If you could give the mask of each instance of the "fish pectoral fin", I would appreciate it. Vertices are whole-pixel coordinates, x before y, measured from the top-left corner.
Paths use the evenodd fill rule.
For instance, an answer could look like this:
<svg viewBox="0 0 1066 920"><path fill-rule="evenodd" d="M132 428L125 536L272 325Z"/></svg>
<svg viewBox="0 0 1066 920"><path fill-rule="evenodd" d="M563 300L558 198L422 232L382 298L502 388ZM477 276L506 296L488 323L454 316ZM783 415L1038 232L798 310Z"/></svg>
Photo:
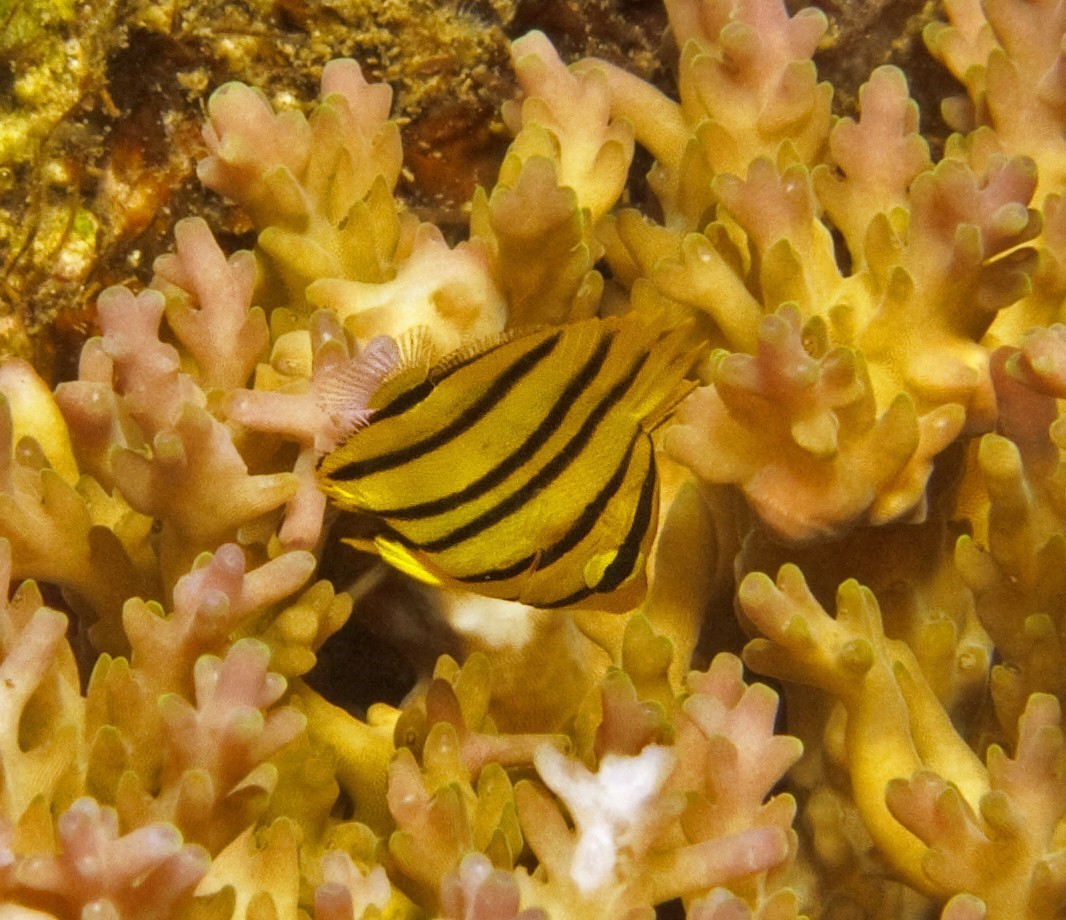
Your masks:
<svg viewBox="0 0 1066 920"><path fill-rule="evenodd" d="M433 586L438 586L443 583L441 578L429 571L419 559L405 547L389 537L380 536L373 538L373 545L383 561L417 580Z"/></svg>

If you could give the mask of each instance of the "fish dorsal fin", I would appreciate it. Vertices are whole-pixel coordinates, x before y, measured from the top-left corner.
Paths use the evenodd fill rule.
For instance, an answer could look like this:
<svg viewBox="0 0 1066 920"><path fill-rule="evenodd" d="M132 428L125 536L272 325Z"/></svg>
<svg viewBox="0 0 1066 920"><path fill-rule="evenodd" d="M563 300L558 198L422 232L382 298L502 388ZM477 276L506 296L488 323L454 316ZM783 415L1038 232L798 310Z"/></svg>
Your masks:
<svg viewBox="0 0 1066 920"><path fill-rule="evenodd" d="M433 356L432 340L426 326L417 326L395 339L388 336L377 336L351 360L331 370L318 387L318 403L334 420L341 441L369 422L376 410L396 397L425 381Z"/></svg>
<svg viewBox="0 0 1066 920"><path fill-rule="evenodd" d="M379 409L389 404L398 397L425 382L435 357L435 351L430 330L423 324L408 329L397 338L387 340L393 344L394 359L390 368L380 379L377 387L370 398L370 408Z"/></svg>
<svg viewBox="0 0 1066 920"><path fill-rule="evenodd" d="M476 339L463 345L446 355L432 367L428 376L434 383L438 383L457 370L497 348L511 341L539 331L543 326L527 326Z"/></svg>

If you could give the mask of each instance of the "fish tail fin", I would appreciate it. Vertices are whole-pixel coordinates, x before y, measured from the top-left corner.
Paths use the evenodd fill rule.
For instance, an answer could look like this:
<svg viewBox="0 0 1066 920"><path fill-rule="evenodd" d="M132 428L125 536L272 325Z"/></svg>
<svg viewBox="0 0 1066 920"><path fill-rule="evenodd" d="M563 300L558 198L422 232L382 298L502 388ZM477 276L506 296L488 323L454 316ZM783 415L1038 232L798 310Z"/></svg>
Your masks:
<svg viewBox="0 0 1066 920"><path fill-rule="evenodd" d="M640 347L647 348L648 357L626 397L631 412L640 419L642 428L650 432L663 423L672 413L680 401L697 385L686 378L695 364L706 351L707 342L699 339L695 321L689 320L664 331L662 327L650 326Z"/></svg>

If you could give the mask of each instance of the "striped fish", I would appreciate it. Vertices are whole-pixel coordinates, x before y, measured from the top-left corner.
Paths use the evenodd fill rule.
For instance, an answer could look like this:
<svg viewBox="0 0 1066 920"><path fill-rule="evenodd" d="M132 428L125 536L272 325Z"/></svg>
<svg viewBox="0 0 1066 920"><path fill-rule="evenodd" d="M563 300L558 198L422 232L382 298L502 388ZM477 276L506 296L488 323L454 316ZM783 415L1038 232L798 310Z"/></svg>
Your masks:
<svg viewBox="0 0 1066 920"><path fill-rule="evenodd" d="M658 514L658 481L651 433L693 386L683 379L694 358L689 328L665 331L629 313L626 317L588 320L561 327L539 329L459 352L434 365L424 349L406 342L406 357L372 397L369 421L319 463L320 487L341 509L374 516L382 527L373 544L384 560L417 578L541 608L584 607L621 610L637 606L646 590L644 569Z"/></svg>

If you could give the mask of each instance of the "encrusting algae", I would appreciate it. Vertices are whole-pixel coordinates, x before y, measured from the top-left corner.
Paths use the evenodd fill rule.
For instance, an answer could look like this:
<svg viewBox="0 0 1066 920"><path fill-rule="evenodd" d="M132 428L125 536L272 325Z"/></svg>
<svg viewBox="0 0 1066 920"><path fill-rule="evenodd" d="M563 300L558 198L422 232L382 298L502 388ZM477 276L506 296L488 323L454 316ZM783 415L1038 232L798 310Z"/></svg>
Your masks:
<svg viewBox="0 0 1066 920"><path fill-rule="evenodd" d="M404 160L390 90L345 58L326 64L312 114L275 110L259 90L230 82L211 96L198 177L255 223L256 249L226 254L203 218L182 219L145 290L111 286L96 299L100 333L83 346L77 377L51 390L25 360L0 364L0 649L0 918L522 918L908 918L1046 920L1066 916L1066 632L1066 510L1060 401L1066 398L1063 14L1046 0L952 0L924 39L967 91L943 106L954 134L934 157L902 71L879 67L860 90L858 118L838 117L812 60L828 24L814 8L788 13L780 0L666 0L678 62L673 96L601 59L564 65L546 36L533 31L511 46L520 95L502 111L513 137L494 184L473 194L467 238L456 242L397 198ZM336 636L348 621L413 653L411 692L350 707L315 665L334 655L384 684L389 662ZM637 150L650 155L649 205L627 193Z"/></svg>

